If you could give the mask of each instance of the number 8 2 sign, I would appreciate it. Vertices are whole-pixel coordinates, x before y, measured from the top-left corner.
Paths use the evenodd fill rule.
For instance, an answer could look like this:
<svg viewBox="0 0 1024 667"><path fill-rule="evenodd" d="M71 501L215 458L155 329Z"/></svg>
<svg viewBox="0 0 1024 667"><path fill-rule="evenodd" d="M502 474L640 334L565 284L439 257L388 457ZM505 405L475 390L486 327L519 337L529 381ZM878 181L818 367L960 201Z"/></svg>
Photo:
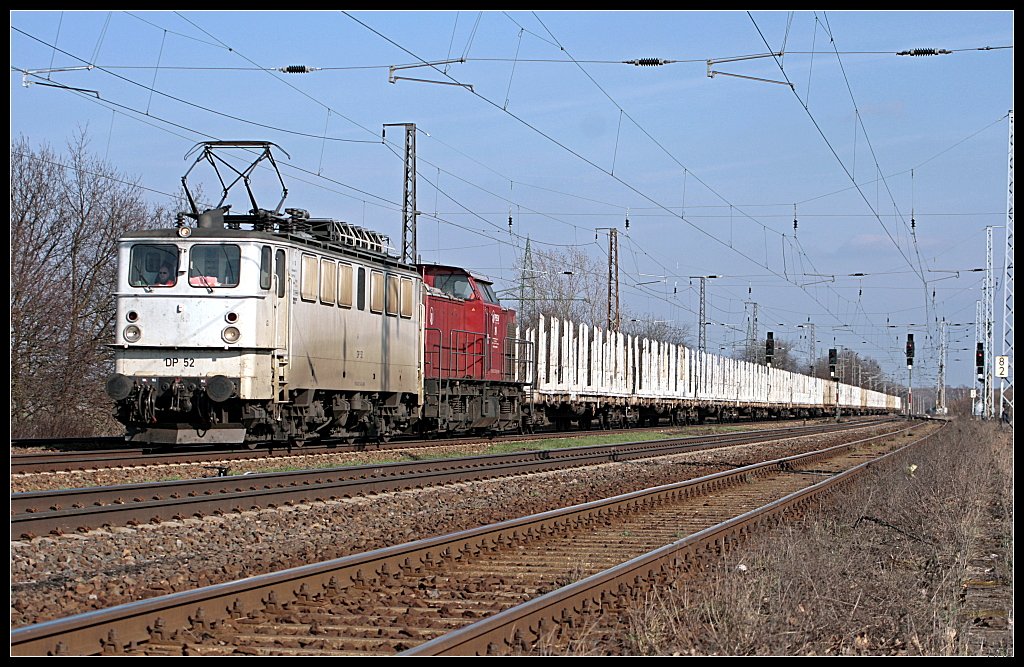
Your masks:
<svg viewBox="0 0 1024 667"><path fill-rule="evenodd" d="M995 376L1001 378L1007 378L1009 375L1009 356L995 356Z"/></svg>

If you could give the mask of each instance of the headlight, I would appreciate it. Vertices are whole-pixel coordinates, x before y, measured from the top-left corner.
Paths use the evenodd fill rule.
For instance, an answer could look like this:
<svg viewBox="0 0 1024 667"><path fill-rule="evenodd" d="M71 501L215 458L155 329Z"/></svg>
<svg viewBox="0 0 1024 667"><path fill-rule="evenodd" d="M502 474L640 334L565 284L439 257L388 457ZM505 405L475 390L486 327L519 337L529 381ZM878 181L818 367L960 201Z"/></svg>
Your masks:
<svg viewBox="0 0 1024 667"><path fill-rule="evenodd" d="M236 343L240 337L240 333L239 329L233 326L230 326L225 328L222 332L222 338L225 342L229 343Z"/></svg>
<svg viewBox="0 0 1024 667"><path fill-rule="evenodd" d="M129 325L124 329L123 334L124 339L128 342L131 343L137 342L141 337L141 328L135 325Z"/></svg>

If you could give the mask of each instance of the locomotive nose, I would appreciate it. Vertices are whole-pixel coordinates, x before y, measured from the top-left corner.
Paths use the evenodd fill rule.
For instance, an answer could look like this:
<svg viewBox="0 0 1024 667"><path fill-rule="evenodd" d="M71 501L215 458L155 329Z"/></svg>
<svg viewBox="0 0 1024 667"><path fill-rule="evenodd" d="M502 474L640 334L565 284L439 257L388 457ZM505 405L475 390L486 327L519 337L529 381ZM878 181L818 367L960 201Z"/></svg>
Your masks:
<svg viewBox="0 0 1024 667"><path fill-rule="evenodd" d="M106 391L109 396L116 401L123 400L129 396L133 388L134 384L131 379L121 374L115 373L109 377L106 383Z"/></svg>

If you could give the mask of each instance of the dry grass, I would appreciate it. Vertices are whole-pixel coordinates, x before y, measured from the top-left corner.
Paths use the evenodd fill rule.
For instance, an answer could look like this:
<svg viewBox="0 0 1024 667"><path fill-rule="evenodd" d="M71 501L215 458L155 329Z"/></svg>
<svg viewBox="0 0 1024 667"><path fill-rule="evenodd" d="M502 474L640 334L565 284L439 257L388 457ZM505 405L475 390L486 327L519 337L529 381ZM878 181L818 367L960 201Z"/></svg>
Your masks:
<svg viewBox="0 0 1024 667"><path fill-rule="evenodd" d="M989 553L993 534L1002 542L1004 581L1012 581L1012 444L1008 435L987 424L963 420L952 425L944 436L911 460L916 465L878 471L802 521L756 537L727 556L698 581L682 582L649 596L608 626L605 633L590 633L591 644L583 649L577 641L575 652L595 654L662 655L1012 655L1011 633L1007 631L1003 645L980 645L971 634L972 615L966 610L963 584L968 564L983 549Z"/></svg>

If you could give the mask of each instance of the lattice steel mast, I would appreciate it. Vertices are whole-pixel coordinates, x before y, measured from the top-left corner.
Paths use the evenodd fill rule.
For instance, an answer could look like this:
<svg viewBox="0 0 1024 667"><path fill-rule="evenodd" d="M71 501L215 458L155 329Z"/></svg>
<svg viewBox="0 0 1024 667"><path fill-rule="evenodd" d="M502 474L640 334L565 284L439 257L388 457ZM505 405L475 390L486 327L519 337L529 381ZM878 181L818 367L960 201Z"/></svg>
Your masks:
<svg viewBox="0 0 1024 667"><path fill-rule="evenodd" d="M1005 230L1005 244L1003 294L1003 324L1001 354L1007 357L1007 377L1000 379L1000 395L999 418L1009 422L1012 429L1013 421L1013 267L1014 252L1013 247L1013 157L1014 153L1013 110L1009 110L1007 216Z"/></svg>
<svg viewBox="0 0 1024 667"><path fill-rule="evenodd" d="M608 288L608 331L618 331L621 324L619 304L619 269L617 229L611 227L609 231Z"/></svg>
<svg viewBox="0 0 1024 667"><path fill-rule="evenodd" d="M404 187L403 192L403 218L401 260L409 264L418 262L416 243L416 224L418 213L416 206L416 125L412 123L397 123L395 124L385 124L384 127L395 126L405 127Z"/></svg>

